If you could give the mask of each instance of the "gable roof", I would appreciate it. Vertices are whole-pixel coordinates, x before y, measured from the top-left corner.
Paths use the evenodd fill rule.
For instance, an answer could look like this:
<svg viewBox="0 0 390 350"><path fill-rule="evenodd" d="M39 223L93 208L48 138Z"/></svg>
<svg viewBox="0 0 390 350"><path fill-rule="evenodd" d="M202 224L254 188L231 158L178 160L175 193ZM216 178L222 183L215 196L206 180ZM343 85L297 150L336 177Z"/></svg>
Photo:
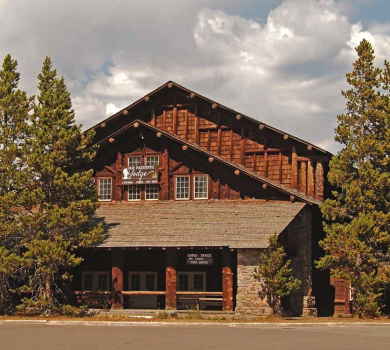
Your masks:
<svg viewBox="0 0 390 350"><path fill-rule="evenodd" d="M135 120L124 127L101 140L96 143L98 145L109 142L109 140L131 128L138 127L139 125L161 134L170 139L176 142L186 146L196 151L214 159L241 172L246 175L288 195L293 196L309 204L320 204L320 201L302 192L260 175L250 170L244 166L233 162L204 149L193 143L184 140L176 136L140 120Z"/></svg>
<svg viewBox="0 0 390 350"><path fill-rule="evenodd" d="M130 203L121 205L109 204L104 204L97 210L95 220L104 222L106 237L97 247L105 248L124 247L219 247L242 248L268 248L268 238L274 234L280 234L300 212L305 207L305 203L296 203L273 201L255 201L248 201L182 202ZM191 234L188 234L188 223L196 220L196 225L191 226ZM226 223L222 226L220 222Z"/></svg>
<svg viewBox="0 0 390 350"><path fill-rule="evenodd" d="M149 103L145 100L165 89L171 89L173 87L183 92L197 97L211 105L216 104L218 107L235 116L239 115L243 118L257 125L257 127L262 126L267 129L284 136L287 135L291 139L296 141L300 143L306 147L309 147L327 155L332 156L331 153L311 143L301 139L284 131L271 126L258 120L248 116L206 97L193 91L173 81L169 81L157 88L128 106L122 109L116 113L95 125L87 130L86 132L90 130L98 127L102 124L110 121L122 115L123 111L129 111L139 105L143 103Z"/></svg>

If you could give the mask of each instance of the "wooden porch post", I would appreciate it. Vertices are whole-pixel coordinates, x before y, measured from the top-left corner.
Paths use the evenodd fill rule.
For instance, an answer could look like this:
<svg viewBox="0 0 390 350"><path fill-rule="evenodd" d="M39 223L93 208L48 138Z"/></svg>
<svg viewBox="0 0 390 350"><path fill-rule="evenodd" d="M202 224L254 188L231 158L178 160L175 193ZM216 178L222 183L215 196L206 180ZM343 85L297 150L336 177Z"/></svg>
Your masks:
<svg viewBox="0 0 390 350"><path fill-rule="evenodd" d="M122 295L123 289L123 250L119 249L113 249L112 252L112 304L111 309L116 310L123 309L123 293Z"/></svg>
<svg viewBox="0 0 390 350"><path fill-rule="evenodd" d="M172 248L168 248L166 251L166 307L164 307L168 310L177 310L177 300L176 296L177 284L177 275L176 271L177 265L177 254L176 249Z"/></svg>
<svg viewBox="0 0 390 350"><path fill-rule="evenodd" d="M222 280L223 302L223 306L222 311L233 311L233 283L232 260L232 256L231 252L228 248L224 248L222 252Z"/></svg>

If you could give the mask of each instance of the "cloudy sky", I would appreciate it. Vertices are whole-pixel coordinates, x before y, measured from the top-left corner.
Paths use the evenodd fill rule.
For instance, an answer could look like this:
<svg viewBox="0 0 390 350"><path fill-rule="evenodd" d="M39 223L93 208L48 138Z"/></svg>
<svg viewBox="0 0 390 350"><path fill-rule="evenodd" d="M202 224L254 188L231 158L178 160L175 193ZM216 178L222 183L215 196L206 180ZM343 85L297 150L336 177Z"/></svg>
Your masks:
<svg viewBox="0 0 390 350"><path fill-rule="evenodd" d="M344 110L345 103L340 91L346 88L345 73L351 70L352 63L356 58L354 48L364 37L372 43L376 52L377 64L381 65L385 58L390 59L390 3L385 0L129 0L88 0L0 0L0 58L10 52L19 62L19 70L22 75L21 87L31 94L36 94L37 77L46 54L51 57L60 75L64 75L72 96L77 120L87 128L136 100L167 81L172 80L252 117L256 118L332 151L340 147L333 142L333 130L336 124L336 116Z"/></svg>

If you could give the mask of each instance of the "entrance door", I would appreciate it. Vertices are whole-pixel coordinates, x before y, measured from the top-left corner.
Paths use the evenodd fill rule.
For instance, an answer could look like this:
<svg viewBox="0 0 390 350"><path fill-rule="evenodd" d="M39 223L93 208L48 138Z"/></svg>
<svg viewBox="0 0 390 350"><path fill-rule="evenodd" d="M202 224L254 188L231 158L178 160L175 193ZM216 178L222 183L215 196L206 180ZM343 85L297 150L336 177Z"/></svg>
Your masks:
<svg viewBox="0 0 390 350"><path fill-rule="evenodd" d="M190 291L201 292L206 291L206 272L178 272L177 286L177 290L180 291Z"/></svg>
<svg viewBox="0 0 390 350"><path fill-rule="evenodd" d="M129 272L129 287L130 291L157 291L157 273L155 272L145 271L147 272ZM157 295L131 295L129 299L130 299L130 308L140 308L157 309Z"/></svg>

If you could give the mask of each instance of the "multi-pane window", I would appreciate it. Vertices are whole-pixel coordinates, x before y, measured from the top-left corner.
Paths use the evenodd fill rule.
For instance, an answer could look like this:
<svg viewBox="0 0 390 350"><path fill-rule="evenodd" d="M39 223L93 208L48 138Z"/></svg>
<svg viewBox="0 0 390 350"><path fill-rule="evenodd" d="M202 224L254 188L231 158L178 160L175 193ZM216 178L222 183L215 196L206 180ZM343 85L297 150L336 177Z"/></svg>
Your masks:
<svg viewBox="0 0 390 350"><path fill-rule="evenodd" d="M194 274L194 291L203 291L204 289L204 282L203 284L204 275L202 274Z"/></svg>
<svg viewBox="0 0 390 350"><path fill-rule="evenodd" d="M140 166L141 164L141 157L129 157L128 160L128 166Z"/></svg>
<svg viewBox="0 0 390 350"><path fill-rule="evenodd" d="M179 274L179 279L178 286L180 291L188 291L189 289L189 275L187 274Z"/></svg>
<svg viewBox="0 0 390 350"><path fill-rule="evenodd" d="M128 200L131 201L140 201L141 199L141 185L129 185L128 188Z"/></svg>
<svg viewBox="0 0 390 350"><path fill-rule="evenodd" d="M129 276L131 276L130 281L130 290L135 291L140 291L141 289L141 274L137 273L133 273Z"/></svg>
<svg viewBox="0 0 390 350"><path fill-rule="evenodd" d="M154 291L155 289L155 274L145 274L145 287L146 291Z"/></svg>
<svg viewBox="0 0 390 350"><path fill-rule="evenodd" d="M179 200L189 199L189 197L190 177L188 176L179 176L175 178L176 180L175 197L178 201Z"/></svg>
<svg viewBox="0 0 390 350"><path fill-rule="evenodd" d="M145 198L147 200L158 200L159 194L159 185L157 184L148 184L146 185Z"/></svg>
<svg viewBox="0 0 390 350"><path fill-rule="evenodd" d="M105 274L100 274L99 272L98 276L97 287L98 290L104 291L108 290L108 282L107 275Z"/></svg>
<svg viewBox="0 0 390 350"><path fill-rule="evenodd" d="M145 165L159 165L159 157L157 156L147 156L146 158Z"/></svg>
<svg viewBox="0 0 390 350"><path fill-rule="evenodd" d="M86 290L93 290L93 274L91 273L85 273L84 276L84 284L83 289Z"/></svg>
<svg viewBox="0 0 390 350"><path fill-rule="evenodd" d="M104 271L94 271L90 272L83 272L82 279L82 286L83 290L90 291L108 291L109 287L109 273Z"/></svg>
<svg viewBox="0 0 390 350"><path fill-rule="evenodd" d="M112 193L112 179L110 178L99 178L98 183L98 191L99 201L111 201Z"/></svg>
<svg viewBox="0 0 390 350"><path fill-rule="evenodd" d="M194 199L208 199L208 176L202 176L194 176Z"/></svg>

